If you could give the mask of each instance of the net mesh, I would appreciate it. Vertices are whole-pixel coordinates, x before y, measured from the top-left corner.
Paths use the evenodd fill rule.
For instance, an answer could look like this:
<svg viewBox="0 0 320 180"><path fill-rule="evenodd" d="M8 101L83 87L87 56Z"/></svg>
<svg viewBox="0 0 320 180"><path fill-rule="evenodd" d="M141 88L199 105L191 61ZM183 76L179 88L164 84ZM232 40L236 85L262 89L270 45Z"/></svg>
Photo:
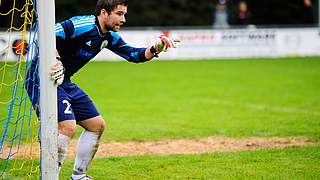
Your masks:
<svg viewBox="0 0 320 180"><path fill-rule="evenodd" d="M39 160L39 150L38 135L39 123L33 109L25 89L26 83L25 77L32 58L36 56L38 51L36 37L37 28L36 19L35 2L31 0L19 1L14 0L8 1L0 0L0 89L0 169L0 178L9 179L39 179L40 175Z"/></svg>

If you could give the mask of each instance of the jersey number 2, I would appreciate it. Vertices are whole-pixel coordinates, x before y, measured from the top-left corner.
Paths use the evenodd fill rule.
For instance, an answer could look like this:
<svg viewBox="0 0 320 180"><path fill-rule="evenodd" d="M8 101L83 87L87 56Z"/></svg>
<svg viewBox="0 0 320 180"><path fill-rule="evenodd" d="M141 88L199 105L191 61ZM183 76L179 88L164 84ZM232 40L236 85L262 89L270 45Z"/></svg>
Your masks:
<svg viewBox="0 0 320 180"><path fill-rule="evenodd" d="M63 100L62 103L67 105L67 106L64 112L66 114L72 114L71 108L71 104L66 100Z"/></svg>

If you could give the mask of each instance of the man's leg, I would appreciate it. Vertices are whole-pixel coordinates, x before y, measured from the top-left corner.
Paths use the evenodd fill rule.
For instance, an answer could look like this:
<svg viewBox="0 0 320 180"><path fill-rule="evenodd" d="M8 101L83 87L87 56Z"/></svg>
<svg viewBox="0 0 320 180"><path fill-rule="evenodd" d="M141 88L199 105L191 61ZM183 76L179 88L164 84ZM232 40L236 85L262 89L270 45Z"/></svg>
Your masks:
<svg viewBox="0 0 320 180"><path fill-rule="evenodd" d="M71 140L75 134L76 130L76 121L74 120L66 120L58 123L58 158L59 172L68 152L69 146Z"/></svg>
<svg viewBox="0 0 320 180"><path fill-rule="evenodd" d="M98 149L99 143L100 138L105 128L105 123L104 119L100 116L96 117L81 121L76 122L85 129L81 135L78 142L77 147L77 152L73 171L72 178L76 180L81 178L86 177L87 170L89 166L91 161L94 157Z"/></svg>

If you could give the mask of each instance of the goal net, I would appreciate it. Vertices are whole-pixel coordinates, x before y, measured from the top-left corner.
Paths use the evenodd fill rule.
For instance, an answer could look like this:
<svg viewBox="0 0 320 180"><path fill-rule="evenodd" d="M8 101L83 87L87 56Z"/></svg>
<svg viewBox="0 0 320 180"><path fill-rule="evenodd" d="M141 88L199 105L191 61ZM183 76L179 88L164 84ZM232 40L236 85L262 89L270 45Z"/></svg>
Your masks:
<svg viewBox="0 0 320 180"><path fill-rule="evenodd" d="M39 144L38 135L40 123L30 102L33 97L28 96L25 89L27 81L26 78L27 70L33 57L38 56L36 12L35 7L37 2L30 0L21 1L13 0L0 0L0 127L0 179L40 179L40 175ZM31 77L37 75L33 74Z"/></svg>

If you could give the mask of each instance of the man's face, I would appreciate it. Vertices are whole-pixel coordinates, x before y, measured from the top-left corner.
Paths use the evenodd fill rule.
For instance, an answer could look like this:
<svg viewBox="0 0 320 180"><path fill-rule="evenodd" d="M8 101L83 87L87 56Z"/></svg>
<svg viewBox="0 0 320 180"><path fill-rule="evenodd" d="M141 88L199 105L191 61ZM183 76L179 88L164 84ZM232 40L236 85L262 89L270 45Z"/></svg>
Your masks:
<svg viewBox="0 0 320 180"><path fill-rule="evenodd" d="M127 12L127 6L119 5L109 14L104 10L103 14L102 12L104 19L104 27L105 25L106 29L111 30L117 32L119 31L121 26L126 22L125 17L125 16Z"/></svg>

